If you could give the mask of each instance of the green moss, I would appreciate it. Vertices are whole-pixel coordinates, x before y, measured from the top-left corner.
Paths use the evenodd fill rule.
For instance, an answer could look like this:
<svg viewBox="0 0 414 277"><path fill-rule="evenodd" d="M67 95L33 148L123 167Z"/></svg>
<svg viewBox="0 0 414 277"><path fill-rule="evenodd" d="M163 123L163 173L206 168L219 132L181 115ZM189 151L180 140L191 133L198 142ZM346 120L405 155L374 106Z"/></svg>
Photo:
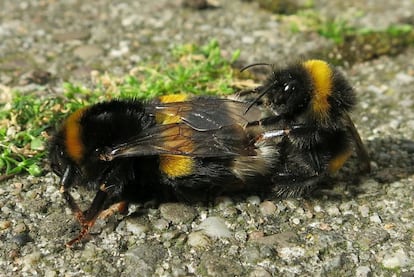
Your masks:
<svg viewBox="0 0 414 277"><path fill-rule="evenodd" d="M313 10L310 9L299 12L296 16L287 16L294 18L290 20L291 24L291 31L295 33L300 32L316 32L320 35L334 42L331 47L327 49L320 49L318 53L309 53L314 57L325 59L335 64L352 63L364 61L373 59L383 55L396 55L408 47L414 45L414 26L407 24L400 24L392 25L384 29L361 28L353 26L346 20L342 18L331 19L322 17Z"/></svg>
<svg viewBox="0 0 414 277"><path fill-rule="evenodd" d="M315 32L333 42L329 47L319 49L313 53L309 53L309 57L316 57L327 60L334 64L342 64L346 63L351 64L364 61L371 60L383 55L388 55L392 56L400 53L406 48L414 45L414 27L408 24L396 25L392 25L384 29L360 28L350 25L348 21L340 18L336 19L324 19L311 10L301 12L296 15L295 20L291 20L291 31L295 33L300 32Z"/></svg>
<svg viewBox="0 0 414 277"><path fill-rule="evenodd" d="M414 29L408 26L391 26L384 30L357 30L354 32L345 35L342 42L336 45L326 53L327 59L336 64L341 64L345 61L351 64L374 59L384 55L394 56L402 52L406 48L414 45Z"/></svg>
<svg viewBox="0 0 414 277"><path fill-rule="evenodd" d="M338 19L336 20L328 20L324 22L318 26L317 31L319 34L339 44L343 42L347 34L350 34L355 32L355 28L351 27L346 20Z"/></svg>

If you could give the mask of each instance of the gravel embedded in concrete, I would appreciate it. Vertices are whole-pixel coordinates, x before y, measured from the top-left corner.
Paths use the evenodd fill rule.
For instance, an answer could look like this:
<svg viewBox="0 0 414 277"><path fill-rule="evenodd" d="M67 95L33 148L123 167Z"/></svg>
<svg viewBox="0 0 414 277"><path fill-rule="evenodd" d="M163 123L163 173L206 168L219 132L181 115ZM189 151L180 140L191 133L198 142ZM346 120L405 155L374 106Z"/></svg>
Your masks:
<svg viewBox="0 0 414 277"><path fill-rule="evenodd" d="M373 174L359 177L356 173L356 159L352 159L330 185L305 198L280 200L259 198L254 195L222 197L209 205L165 204L159 208L139 209L125 217L119 215L96 224L86 242L68 250L63 244L76 235L79 227L58 191L57 177L49 173L41 177L18 176L0 183L0 275L11 276L151 276L231 276L307 276L312 275L341 276L410 276L414 271L414 149L414 48L410 47L395 57L382 56L374 60L355 64L343 70L357 91L359 103L352 116L372 156ZM218 1L218 7L204 10L183 9L180 1L112 1L108 0L96 1L63 0L51 1L26 0L22 1L0 1L0 100L4 101L6 90L17 89L30 93L48 93L47 86L57 93L62 91L62 81L67 80L89 85L91 70L119 75L127 74L138 63L149 60L154 63L169 59L168 49L183 43L206 44L212 37L218 40L227 58L236 50L241 49L240 63L267 62L283 65L329 45L330 41L311 32L293 33L288 22L248 1ZM413 21L414 1L406 0L385 4L370 0L368 5L361 6L360 1L347 1L316 1L317 12L325 16L343 16L356 26L380 27ZM200 228L207 218L217 218L223 221L231 236L207 236ZM73 194L86 205L93 195L80 189ZM51 72L49 77L41 72Z"/></svg>

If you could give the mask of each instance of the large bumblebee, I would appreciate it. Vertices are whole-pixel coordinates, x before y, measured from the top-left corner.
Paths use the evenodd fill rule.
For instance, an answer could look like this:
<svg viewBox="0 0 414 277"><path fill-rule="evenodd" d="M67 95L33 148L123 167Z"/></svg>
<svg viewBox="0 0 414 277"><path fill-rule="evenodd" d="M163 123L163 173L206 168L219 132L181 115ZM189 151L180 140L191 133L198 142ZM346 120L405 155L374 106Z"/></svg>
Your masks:
<svg viewBox="0 0 414 277"><path fill-rule="evenodd" d="M262 112L254 106L246 113L248 105L244 102L225 99L200 97L189 99L183 95L161 97L159 101L145 103L135 100L115 100L98 104L78 110L68 117L50 143L50 158L52 170L61 178L61 192L81 225L81 233L66 245L70 246L79 241L85 236L98 217L105 217L116 211L125 212L129 202L142 202L157 197L160 201L179 200L190 200L198 196L210 196L233 191L244 191L248 190L263 191L269 188L271 183L270 175L275 169L278 152L274 140L255 142L255 138L261 135L246 130L248 123L260 120ZM73 185L84 185L97 192L89 208L83 212L74 200L69 191Z"/></svg>
<svg viewBox="0 0 414 277"><path fill-rule="evenodd" d="M370 163L368 154L354 125L348 114L356 104L355 92L341 73L323 60L308 60L280 69L273 68L272 72L262 86L239 94L242 99L250 100L249 108L254 107L262 107L264 113L261 120L249 123L248 128L255 126L264 129L258 140L269 140L276 139L279 154L277 163L279 167L272 175L272 182L275 186L274 191L280 195L296 195L315 186L325 178L339 170L352 154L354 144L358 156L361 162L361 170L366 172L370 171ZM244 70L252 66L261 65L273 66L269 64L254 64L241 69Z"/></svg>

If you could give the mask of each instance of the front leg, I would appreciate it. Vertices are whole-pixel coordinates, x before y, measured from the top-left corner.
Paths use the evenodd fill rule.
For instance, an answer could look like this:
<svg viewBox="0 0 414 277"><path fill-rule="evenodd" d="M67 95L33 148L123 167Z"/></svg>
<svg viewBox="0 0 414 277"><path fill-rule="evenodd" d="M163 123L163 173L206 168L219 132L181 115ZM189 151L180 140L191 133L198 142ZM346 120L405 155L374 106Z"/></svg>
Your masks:
<svg viewBox="0 0 414 277"><path fill-rule="evenodd" d="M83 212L82 211L68 190L66 190L64 186L61 187L61 191L65 200L81 226L81 230L77 236L66 244L67 247L72 247L76 243L82 240L87 235L97 219L104 210L104 206L110 198L123 192L123 180L118 178L121 172L121 167L119 166L106 171L103 178L100 181L101 185L94 198L89 208ZM117 210L125 211L126 205L120 205ZM107 212L104 216L108 215Z"/></svg>
<svg viewBox="0 0 414 277"><path fill-rule="evenodd" d="M74 214L81 226L81 230L78 235L78 236L73 239L66 244L67 247L72 247L76 243L80 241L87 235L94 224L97 218L103 209L105 202L108 198L108 192L105 186L106 185L102 185L99 190L96 194L91 205L87 211L82 212L70 193L67 191L63 191L63 195L69 206L71 210Z"/></svg>

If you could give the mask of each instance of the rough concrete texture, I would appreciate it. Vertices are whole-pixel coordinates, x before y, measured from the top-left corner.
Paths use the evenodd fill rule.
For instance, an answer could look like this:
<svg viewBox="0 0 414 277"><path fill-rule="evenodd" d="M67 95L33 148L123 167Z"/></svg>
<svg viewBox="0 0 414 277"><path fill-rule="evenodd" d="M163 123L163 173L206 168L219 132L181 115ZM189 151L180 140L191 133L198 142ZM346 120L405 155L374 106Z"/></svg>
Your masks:
<svg viewBox="0 0 414 277"><path fill-rule="evenodd" d="M97 224L93 229L89 240L73 249L68 249L63 245L77 233L78 227L58 190L58 179L50 173L38 178L23 175L0 183L0 276L293 276L414 276L414 270L414 134L414 47L409 47L395 57L381 56L373 60L357 63L342 69L357 91L359 103L352 116L372 156L373 173L368 176L356 176L354 158L343 169L330 188L305 198L280 200L264 199L254 196L220 198L209 206L170 204L136 213L133 206L128 217L116 216ZM204 10L184 9L180 1L126 0L122 1L38 0L15 1L3 0L0 4L0 81L2 86L28 91L37 89L35 84L26 81L36 72L50 72L54 81L48 84L57 92L62 90L61 80L69 80L87 85L92 69L119 75L125 74L138 63L149 60L155 63L168 59L168 50L174 45L186 43L204 44L214 37L218 40L225 56L229 57L234 50L241 49L241 63L266 62L282 65L299 59L318 49L326 47L331 43L314 32L291 32L288 23L258 6L256 2L215 1L218 7ZM336 1L315 1L315 11L322 16L343 17L355 26L382 28L397 23L412 23L414 2L410 0L384 2ZM80 189L74 195L89 202L92 195Z"/></svg>

